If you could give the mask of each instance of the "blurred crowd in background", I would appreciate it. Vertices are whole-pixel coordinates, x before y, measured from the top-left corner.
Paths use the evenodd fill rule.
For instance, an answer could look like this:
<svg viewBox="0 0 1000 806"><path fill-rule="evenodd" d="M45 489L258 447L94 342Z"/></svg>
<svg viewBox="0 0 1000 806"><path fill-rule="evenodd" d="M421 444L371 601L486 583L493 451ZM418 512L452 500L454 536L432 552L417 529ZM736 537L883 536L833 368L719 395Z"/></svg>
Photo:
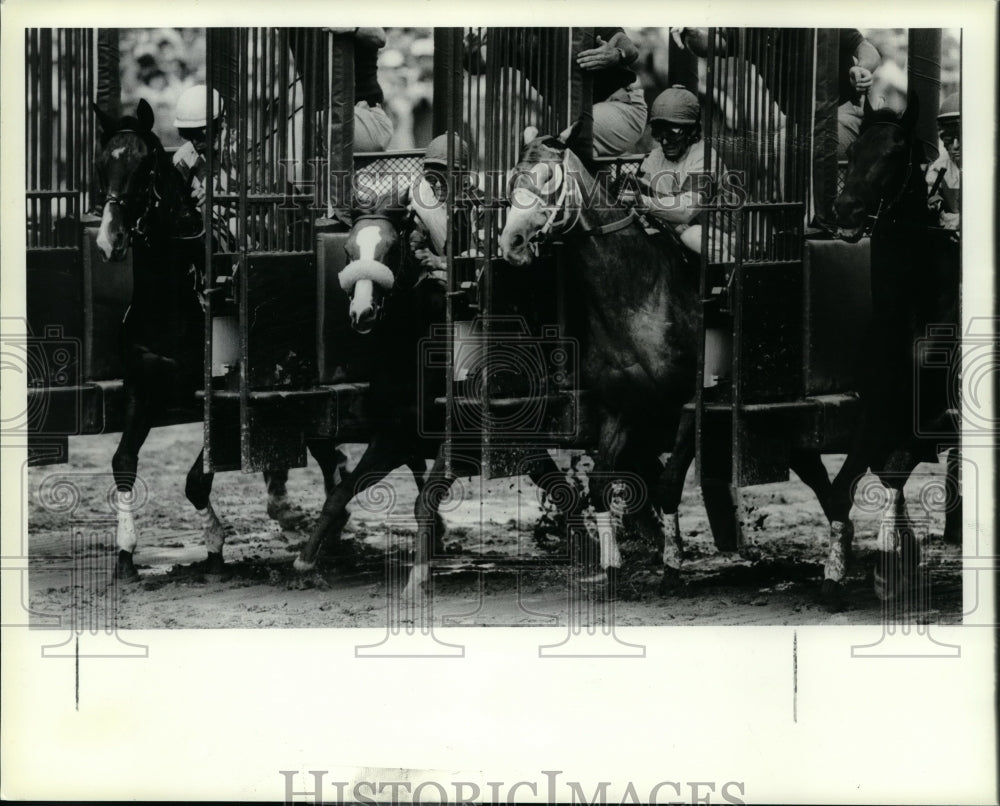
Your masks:
<svg viewBox="0 0 1000 806"><path fill-rule="evenodd" d="M206 58L204 28L160 28L156 29L122 29L120 37L122 99L124 109L129 110L143 97L153 106L158 132L167 147L179 145L181 141L172 125L174 106L183 89L206 80ZM379 53L379 80L385 95L385 108L394 121L395 130L389 150L423 148L432 138L431 109L433 90L433 37L431 28L387 28L388 44ZM881 103L899 111L905 107L906 89L907 29L861 29L864 36L879 49L883 59L870 94L876 106ZM674 46L668 28L626 28L639 50L639 58L634 67L643 84L647 103L674 82L668 72L668 47ZM942 98L959 90L960 42L958 30L943 30L941 75Z"/></svg>

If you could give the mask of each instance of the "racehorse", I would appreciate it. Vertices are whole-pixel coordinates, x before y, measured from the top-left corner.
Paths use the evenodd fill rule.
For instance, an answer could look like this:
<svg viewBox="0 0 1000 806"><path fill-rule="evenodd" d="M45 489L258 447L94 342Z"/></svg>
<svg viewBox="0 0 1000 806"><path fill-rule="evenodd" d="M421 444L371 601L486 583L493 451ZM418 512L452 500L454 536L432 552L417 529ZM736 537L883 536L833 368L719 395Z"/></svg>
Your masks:
<svg viewBox="0 0 1000 806"><path fill-rule="evenodd" d="M872 316L860 379L861 417L844 463L833 484L830 554L825 568L824 597L831 608L841 606L843 577L850 552L853 529L849 516L856 488L866 470L871 469L885 487L885 507L879 530L875 578L876 594L886 599L898 592L896 582L907 583L919 564L919 549L904 505L903 486L919 461L937 461L937 449L954 430L952 411L958 408L957 372L960 292L960 254L956 234L933 227L928 216L926 183L919 163L924 159L915 131L918 112L918 98L912 94L901 117L887 109L874 111L866 99L859 137L851 149L844 187L835 204L840 239L856 243L870 225ZM942 382L940 367L932 367L934 356L950 355L949 382Z"/></svg>
<svg viewBox="0 0 1000 806"><path fill-rule="evenodd" d="M125 422L112 465L117 493L117 576L125 581L139 578L132 557L137 542L133 493L140 449L155 421L168 407L194 404L194 393L204 382L204 315L197 293L196 272L204 257L204 239L175 237L187 202L179 173L153 131L153 108L141 99L135 115L115 120L94 105L101 132L101 150L96 166L104 197L103 214L96 242L105 260L121 262L132 249L133 282L132 298L123 322ZM185 494L203 518L208 573L217 574L223 570L222 552L226 531L209 501L213 474L204 472L202 451L187 474ZM278 520L290 511L285 494L286 469L279 468L265 474L268 484L268 513ZM339 464L338 453L328 441L310 441L309 447L323 471L328 488L333 488Z"/></svg>
<svg viewBox="0 0 1000 806"><path fill-rule="evenodd" d="M695 454L695 424L693 414L683 408L695 395L700 310L697 273L691 270L679 243L668 237L648 237L635 211L617 202L586 168L573 149L577 126L564 139L551 136L537 137L531 128L525 132L526 145L513 173L508 192L511 208L499 242L504 258L515 267L531 264L535 246L556 235L565 243L567 265L575 267L584 292L587 325L586 346L581 365L585 387L592 392L600 425L595 460L596 487L591 481L592 502L598 514L602 564L610 582L617 576L621 560L614 538L608 509L618 475L640 478L647 505L635 507L632 527L651 545L663 544L662 593L668 593L680 583L681 547L677 510L686 473ZM794 452L791 467L815 491L826 512L830 481L816 452ZM670 459L664 467L657 457L670 449Z"/></svg>
<svg viewBox="0 0 1000 806"><path fill-rule="evenodd" d="M417 218L440 253L448 230L444 205L412 204L413 192L431 194L428 184L418 182L416 186L382 196L373 206L355 212L345 250L349 261L339 274L340 285L349 296L350 327L372 340L373 370L367 401L373 425L373 437L354 470L329 494L315 528L293 565L301 572L313 570L325 541L337 543L348 518L347 503L403 465L412 471L418 490L414 508L417 524L414 566L403 596L411 596L428 581L431 550L440 551L445 527L437 511L455 478L445 461L443 449L444 408L434 402L446 396L445 368L424 362L420 348L446 323L446 282L443 270L428 270L415 256L411 238ZM564 483L551 457L532 455L532 462L524 462L532 481L548 491ZM463 455L457 462L471 476L478 469ZM426 470L426 458L435 460L430 472Z"/></svg>

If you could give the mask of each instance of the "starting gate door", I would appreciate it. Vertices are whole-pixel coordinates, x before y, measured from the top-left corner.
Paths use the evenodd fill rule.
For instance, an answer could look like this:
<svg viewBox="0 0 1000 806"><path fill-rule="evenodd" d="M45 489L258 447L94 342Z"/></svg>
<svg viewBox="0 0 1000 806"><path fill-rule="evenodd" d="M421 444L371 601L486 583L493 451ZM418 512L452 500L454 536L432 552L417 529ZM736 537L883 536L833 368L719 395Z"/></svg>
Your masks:
<svg viewBox="0 0 1000 806"><path fill-rule="evenodd" d="M25 32L26 76L25 90L26 214L26 280L29 461L35 464L66 461L67 435L97 433L115 429L121 412L115 409L122 371L117 330L131 294L131 263L104 264L95 248L97 218L87 215L95 189L93 165L96 154L96 120L90 105L95 97L99 67L96 39L107 34L89 29L29 29Z"/></svg>
<svg viewBox="0 0 1000 806"><path fill-rule="evenodd" d="M712 153L711 172L721 183L704 218L701 287L704 333L697 406L698 432L698 465L704 490L727 484L738 493L740 487L788 480L790 452L800 447L827 450L844 445L855 403L848 367L851 326L837 329L836 314L852 322L864 316L867 282L867 247L807 240L814 106L814 68L817 31L808 29L726 29L710 30L703 131ZM739 508L735 519L709 505L709 513L717 543L732 549L740 543Z"/></svg>
<svg viewBox="0 0 1000 806"><path fill-rule="evenodd" d="M317 293L323 287L317 274L316 237L322 219L343 188L323 183L326 165L350 164L351 140L336 116L353 99L341 97L345 86L352 86L349 44L324 29L242 28L207 31L208 85L221 95L225 124L209 127L209 141L219 140L219 152L208 160L208 175L219 178L207 191L205 231L214 231L214 239L206 239L206 270L205 439L207 469L260 470L272 466L304 466L306 436L329 429L335 397L319 386L322 333Z"/></svg>
<svg viewBox="0 0 1000 806"><path fill-rule="evenodd" d="M449 459L457 449L479 456L484 477L522 473L526 454L578 441L581 437L578 398L574 391L577 348L571 336L566 277L554 244L526 269L514 269L499 256L498 245L505 218L506 180L519 158L525 126L535 126L541 134L560 134L590 106L590 81L571 57L593 31L581 28L444 28L435 30L435 93L442 92L446 101L435 108L435 134L458 133L461 143L450 142L448 181L448 232L456 232L456 218L469 215L461 194L478 192L482 213L467 244L448 239L448 308L439 360L448 366L445 435ZM468 164L464 166L455 150L461 146L468 150ZM477 190L463 191L463 180Z"/></svg>

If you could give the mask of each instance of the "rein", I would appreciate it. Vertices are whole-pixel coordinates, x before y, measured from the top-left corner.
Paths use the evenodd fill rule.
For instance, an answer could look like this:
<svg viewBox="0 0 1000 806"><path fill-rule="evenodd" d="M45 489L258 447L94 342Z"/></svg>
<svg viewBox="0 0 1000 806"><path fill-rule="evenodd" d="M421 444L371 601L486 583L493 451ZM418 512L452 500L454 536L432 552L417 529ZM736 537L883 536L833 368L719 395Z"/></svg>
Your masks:
<svg viewBox="0 0 1000 806"><path fill-rule="evenodd" d="M911 143L906 170L899 190L893 198L887 202L885 196L880 197L876 212L868 216L870 223L866 229L869 234L875 229L881 219L893 211L908 191L913 172L914 160L913 148ZM897 123L889 121L883 121L872 125L876 126L891 126L901 130L901 126Z"/></svg>

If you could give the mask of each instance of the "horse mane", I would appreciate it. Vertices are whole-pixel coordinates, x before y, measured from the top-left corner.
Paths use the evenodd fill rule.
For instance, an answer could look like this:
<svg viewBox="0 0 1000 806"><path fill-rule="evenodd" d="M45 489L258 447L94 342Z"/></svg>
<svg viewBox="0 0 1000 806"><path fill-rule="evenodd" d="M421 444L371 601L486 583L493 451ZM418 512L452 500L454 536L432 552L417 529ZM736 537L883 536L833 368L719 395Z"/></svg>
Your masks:
<svg viewBox="0 0 1000 806"><path fill-rule="evenodd" d="M883 107L877 110L872 110L868 115L863 118L859 133L864 132L873 125L884 123L890 123L899 124L903 115L895 112L891 107Z"/></svg>

